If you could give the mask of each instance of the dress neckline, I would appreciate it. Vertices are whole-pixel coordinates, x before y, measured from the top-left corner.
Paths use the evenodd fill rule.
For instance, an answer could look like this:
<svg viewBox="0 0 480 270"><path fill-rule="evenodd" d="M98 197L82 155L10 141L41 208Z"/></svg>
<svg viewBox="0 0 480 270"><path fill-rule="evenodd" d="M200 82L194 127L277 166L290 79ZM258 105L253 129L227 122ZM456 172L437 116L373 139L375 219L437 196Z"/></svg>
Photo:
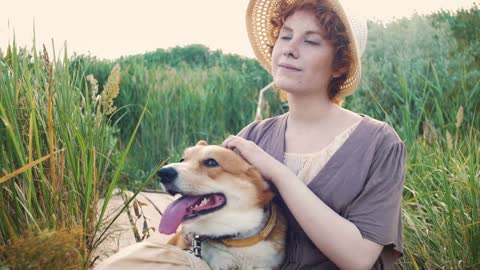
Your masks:
<svg viewBox="0 0 480 270"><path fill-rule="evenodd" d="M355 144L358 139L362 133L365 129L366 124L370 119L368 115L357 113L359 115L363 118L360 121L357 126L346 140L334 153L323 167L310 182L306 187L310 187L315 181L323 175L328 168L332 166L336 163L338 158L343 152L347 150L349 145ZM277 132L282 133L277 135L281 136L280 147L277 148L277 152L273 153L275 158L279 161L283 163L285 152L285 137L289 113L287 111L282 117L281 125Z"/></svg>

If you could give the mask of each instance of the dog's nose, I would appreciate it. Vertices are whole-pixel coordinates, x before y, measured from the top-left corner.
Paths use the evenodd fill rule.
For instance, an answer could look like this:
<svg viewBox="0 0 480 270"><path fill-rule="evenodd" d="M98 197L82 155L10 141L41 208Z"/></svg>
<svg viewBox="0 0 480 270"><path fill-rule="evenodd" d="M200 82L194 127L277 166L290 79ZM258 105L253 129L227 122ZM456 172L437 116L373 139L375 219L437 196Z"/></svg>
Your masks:
<svg viewBox="0 0 480 270"><path fill-rule="evenodd" d="M157 173L157 177L158 175L161 179L161 181L163 184L167 184L172 182L173 181L174 181L178 174L176 170L173 168L168 167L166 168L161 168Z"/></svg>

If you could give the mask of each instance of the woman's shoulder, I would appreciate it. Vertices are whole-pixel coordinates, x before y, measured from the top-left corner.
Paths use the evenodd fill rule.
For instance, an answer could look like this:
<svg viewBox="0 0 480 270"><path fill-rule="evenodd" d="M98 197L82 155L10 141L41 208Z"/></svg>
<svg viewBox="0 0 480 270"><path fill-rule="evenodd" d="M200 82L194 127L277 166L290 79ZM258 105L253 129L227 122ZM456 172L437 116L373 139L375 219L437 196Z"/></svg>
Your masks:
<svg viewBox="0 0 480 270"><path fill-rule="evenodd" d="M278 115L273 117L261 120L257 120L249 124L240 131L237 135L242 137L248 139L255 141L255 138L262 136L266 133L275 131L284 126L286 120L287 114Z"/></svg>
<svg viewBox="0 0 480 270"><path fill-rule="evenodd" d="M368 136L372 139L376 139L377 140L384 145L403 144L403 141L396 131L391 125L386 122L379 120L364 114L359 114L364 117L363 121L364 127L367 131Z"/></svg>
<svg viewBox="0 0 480 270"><path fill-rule="evenodd" d="M382 171L391 174L395 171L400 175L404 173L407 156L407 149L405 144L401 138L392 126L386 122L368 116L364 116L364 130L359 138L365 146L364 154L369 152L370 159L364 159L367 161L369 170L374 171Z"/></svg>

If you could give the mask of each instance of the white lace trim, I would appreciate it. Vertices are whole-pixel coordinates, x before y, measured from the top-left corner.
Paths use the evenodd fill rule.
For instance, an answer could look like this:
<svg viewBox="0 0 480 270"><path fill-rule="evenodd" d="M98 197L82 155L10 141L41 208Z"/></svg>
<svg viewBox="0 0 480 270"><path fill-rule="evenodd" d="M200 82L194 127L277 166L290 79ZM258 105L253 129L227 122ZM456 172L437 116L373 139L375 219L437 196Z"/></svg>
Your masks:
<svg viewBox="0 0 480 270"><path fill-rule="evenodd" d="M309 184L311 181L325 165L335 152L339 149L352 133L361 121L357 121L356 123L339 134L326 146L322 150L318 152L310 153L284 153L284 164L292 170L305 184Z"/></svg>

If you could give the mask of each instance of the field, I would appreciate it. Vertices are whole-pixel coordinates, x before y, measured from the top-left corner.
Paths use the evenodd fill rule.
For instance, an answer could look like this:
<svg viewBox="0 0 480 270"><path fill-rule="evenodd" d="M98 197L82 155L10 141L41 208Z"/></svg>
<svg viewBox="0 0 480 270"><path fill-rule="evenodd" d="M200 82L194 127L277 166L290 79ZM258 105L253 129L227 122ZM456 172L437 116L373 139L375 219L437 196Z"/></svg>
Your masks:
<svg viewBox="0 0 480 270"><path fill-rule="evenodd" d="M82 55L69 56L66 50L59 59L56 55L48 55L43 47L20 48L13 42L8 50L0 55L0 269L88 269L95 260L94 251L105 238L114 217L106 218L105 211L115 187L126 188L136 193L143 189L158 189L154 176L157 169L166 162L178 159L183 148L203 138L210 143L219 143L230 134L234 134L254 119L259 91L272 79L254 60L210 50L200 45L158 51L108 61ZM470 9L402 19L387 24L369 22L369 36L367 49L363 59L364 72L362 85L345 103L344 107L390 123L406 144L408 152L407 175L403 199L404 244L405 252L398 269L480 269L480 94L480 9L475 6ZM285 112L289 109L270 90L262 113L264 118Z"/></svg>

